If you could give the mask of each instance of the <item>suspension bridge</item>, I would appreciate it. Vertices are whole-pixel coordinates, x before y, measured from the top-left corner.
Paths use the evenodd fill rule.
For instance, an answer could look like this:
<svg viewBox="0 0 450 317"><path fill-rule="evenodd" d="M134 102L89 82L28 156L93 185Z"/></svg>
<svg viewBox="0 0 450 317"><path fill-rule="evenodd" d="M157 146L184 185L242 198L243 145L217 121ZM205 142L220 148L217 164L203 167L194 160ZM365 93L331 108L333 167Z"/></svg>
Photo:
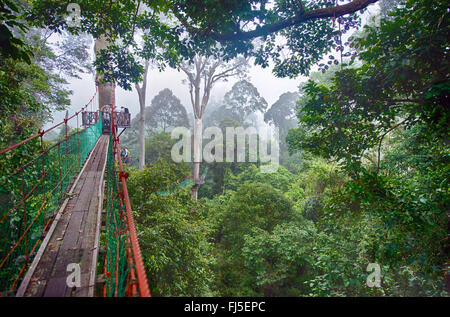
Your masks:
<svg viewBox="0 0 450 317"><path fill-rule="evenodd" d="M128 174L124 171L117 132L124 120L123 113L114 112L114 105L107 111L87 111L89 106L93 108L95 96L79 111L50 128L0 150L0 159L3 166L0 181L0 229L3 234L0 239L0 291L2 296L58 297L83 296L100 296L111 297L134 296L149 297L150 293L136 231L126 183ZM58 141L50 143L45 141L46 134L60 126L65 133ZM76 125L76 129L70 129L70 124ZM80 127L80 117L83 123Z"/></svg>

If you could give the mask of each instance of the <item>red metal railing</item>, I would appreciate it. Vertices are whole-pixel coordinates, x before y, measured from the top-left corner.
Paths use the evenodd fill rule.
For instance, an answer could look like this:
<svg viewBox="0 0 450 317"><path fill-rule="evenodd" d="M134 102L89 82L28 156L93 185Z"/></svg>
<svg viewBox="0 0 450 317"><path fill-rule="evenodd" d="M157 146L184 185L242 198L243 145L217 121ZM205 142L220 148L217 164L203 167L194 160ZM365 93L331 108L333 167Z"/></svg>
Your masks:
<svg viewBox="0 0 450 317"><path fill-rule="evenodd" d="M129 296L136 296L147 297L151 296L138 240L126 182L129 173L125 173L120 155L119 139L117 135L117 125L114 119L114 112L111 113L112 124L111 129L110 147L108 154L109 165L108 170L109 175L107 181L109 187L107 201L107 222L108 231L114 232L107 232L107 242L104 267L104 272L107 279L104 290L104 296L120 296L124 293ZM121 265L120 256L125 251L126 259L126 267ZM127 241L122 241L124 236Z"/></svg>
<svg viewBox="0 0 450 317"><path fill-rule="evenodd" d="M97 90L95 93L88 103L77 112L76 112L71 116L65 119L59 123L46 130L39 131L34 135L33 135L22 141L10 146L0 150L0 155L5 154L3 153L9 152L24 144L29 142L37 138L41 138L41 145L42 143L42 139L44 135L58 127L64 124L65 124L66 132L66 138L67 136L67 126L68 128L67 122L76 117L77 121L77 130L79 127L79 122L78 115L88 108L88 106L91 105L97 93Z"/></svg>

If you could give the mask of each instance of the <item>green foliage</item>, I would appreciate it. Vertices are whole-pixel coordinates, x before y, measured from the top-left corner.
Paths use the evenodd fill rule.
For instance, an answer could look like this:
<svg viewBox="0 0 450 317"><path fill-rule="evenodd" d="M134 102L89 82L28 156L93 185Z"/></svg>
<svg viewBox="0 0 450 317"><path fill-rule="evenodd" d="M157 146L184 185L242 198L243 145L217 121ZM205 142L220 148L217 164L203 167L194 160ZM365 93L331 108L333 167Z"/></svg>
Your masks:
<svg viewBox="0 0 450 317"><path fill-rule="evenodd" d="M337 73L332 81L334 85L331 89L313 82L309 82L304 89L309 98L307 102L298 112L301 127L290 131L287 140L290 145L291 149L303 149L328 159L335 159L342 162L345 166L357 173L360 168L362 157L365 151L374 147L379 143L380 136L388 131L394 124L398 114L390 108L386 111L383 105L374 103L364 94L365 87L355 79L356 69L347 69ZM344 96L347 91L352 96Z"/></svg>
<svg viewBox="0 0 450 317"><path fill-rule="evenodd" d="M313 296L364 296L377 295L400 296L434 296L443 294L442 269L445 265L444 247L442 239L445 235L446 222L445 215L436 203L423 199L425 191L416 184L402 181L381 179L368 175L358 182L347 182L341 189L323 198L323 205L319 208L321 216L317 222L325 234L317 242L315 252L316 262L314 278L310 280ZM369 289L365 284L367 274L365 270L368 263L379 263L382 267L382 289Z"/></svg>
<svg viewBox="0 0 450 317"><path fill-rule="evenodd" d="M308 262L307 248L313 236L314 228L293 210L290 201L283 196L281 192L266 184L256 182L251 184L244 184L235 192L231 192L224 200L218 198L213 205L210 201L211 208L219 208L219 211L210 211L215 215L212 219L218 224L215 228L213 237L216 242L218 255L217 269L217 281L220 294L224 296L264 296L296 295L301 294L303 274Z"/></svg>
<svg viewBox="0 0 450 317"><path fill-rule="evenodd" d="M145 145L145 151L146 155L145 160L148 164L154 163L161 158L165 161L171 161L171 150L173 146L176 142L176 140L172 139L170 133L165 132L161 132L157 134L146 140Z"/></svg>
<svg viewBox="0 0 450 317"><path fill-rule="evenodd" d="M232 172L227 173L225 177L225 186L227 190L235 190L243 184L251 184L255 182L260 183L264 183L269 185L284 192L287 191L290 185L294 179L294 175L290 172L283 166L279 166L277 172L273 173L261 173L260 168L253 164L250 164L247 168L243 169L240 173L234 176Z"/></svg>
<svg viewBox="0 0 450 317"><path fill-rule="evenodd" d="M444 283L447 262L448 198L448 111L444 110L448 97L448 61L445 48L448 44L448 21L446 4L442 1L410 1L391 12L388 19L381 19L378 24L366 26L363 33L352 41L356 56L361 60L362 66L338 71L330 78L318 78L319 82L311 81L302 88L307 97L300 101L297 111L299 127L289 132L288 142L292 150L305 150L315 155L338 163L339 169L328 175L321 173L311 179L314 166L300 172L298 182L286 193L305 217L313 220L322 233L316 240L312 278L308 281L312 296L445 296ZM380 263L382 272L382 288L370 290L365 284L367 263Z"/></svg>
<svg viewBox="0 0 450 317"><path fill-rule="evenodd" d="M251 279L255 284L255 288L259 291L258 295L271 296L303 296L308 288L305 284L307 277L307 273L313 263L311 252L316 236L316 229L309 223L305 220L297 221L279 224L270 232L256 228L249 234L245 236L245 241L242 251L242 256L245 260L244 264Z"/></svg>
<svg viewBox="0 0 450 317"><path fill-rule="evenodd" d="M301 211L302 215L306 218L317 222L321 216L321 207L323 203L322 199L343 181L343 175L339 173L339 170L336 166L326 163L322 160L316 160L311 162L300 171L295 181L292 181L288 191L286 192L286 196L292 201L297 209Z"/></svg>
<svg viewBox="0 0 450 317"><path fill-rule="evenodd" d="M373 248L376 248L377 243L372 236L373 232L370 221L366 220L356 220L346 219L340 222L335 219L326 225L322 225L323 232L316 237L312 250L313 264L310 280L305 282L310 288L309 296L366 296L381 295L385 290L385 283L381 289L367 287L366 282L368 275L366 268L368 263L379 263L383 265L381 269L382 275L382 281L386 283L386 275L387 267L381 262L379 262L371 256Z"/></svg>
<svg viewBox="0 0 450 317"><path fill-rule="evenodd" d="M0 3L0 56L5 59L10 58L16 61L21 61L30 64L33 54L31 49L23 39L14 34L16 31L25 32L29 30L27 24L21 21L20 14L23 9L22 6L14 1L6 0L1 0Z"/></svg>
<svg viewBox="0 0 450 317"><path fill-rule="evenodd" d="M449 27L446 15L447 6L445 1L424 1L409 1L406 6L395 10L389 20L382 19L377 26L366 26L362 36L353 40L359 58L363 63L362 67L337 71L331 82L331 86L310 82L304 87L308 100L298 112L300 128L291 131L287 139L292 149L305 149L317 155L338 160L356 175L360 172L363 155L382 142L385 136L400 125L410 127L420 122L429 126L427 137L448 138L448 112L445 108L448 100L449 85L447 75L449 71L446 48L448 44L447 36Z"/></svg>
<svg viewBox="0 0 450 317"><path fill-rule="evenodd" d="M242 248L243 240L243 233L247 233L253 228L259 228L268 231L272 231L276 224L286 221L293 216L291 204L282 194L267 184L259 183L242 185L231 198L228 207L227 212L224 216L223 227L222 231L223 235L222 242L237 252Z"/></svg>
<svg viewBox="0 0 450 317"><path fill-rule="evenodd" d="M360 57L365 63L362 70L366 76L370 76L365 83L371 91L370 97L379 97L373 99L394 99L391 103L396 104L395 99L404 99L409 100L400 109L433 127L433 134L437 136L447 136L448 130L448 112L445 107L449 89L448 78L449 67L446 47L448 46L449 19L447 13L448 5L447 1L431 1L427 0L415 1L406 1L406 6L395 10L390 15L392 19L380 21L379 27L366 26L364 37L355 40L354 46L361 50Z"/></svg>
<svg viewBox="0 0 450 317"><path fill-rule="evenodd" d="M167 163L161 159L146 168L141 172L130 170L128 181L131 203L134 209L139 235L140 246L144 257L144 261L151 287L151 293L155 296L207 296L211 295L210 285L212 277L211 268L213 261L210 250L210 245L205 238L209 231L207 225L197 212L199 205L195 202L190 200L190 192L188 188L179 190L169 195L157 195L156 190L168 190L170 186L180 181L180 176L189 174L186 169L175 164Z"/></svg>
<svg viewBox="0 0 450 317"><path fill-rule="evenodd" d="M21 117L23 121L26 117L21 114L21 112L27 112L30 114L35 114L44 107L40 104L38 99L32 93L48 88L44 86L48 79L46 72L35 63L28 64L23 62L18 62L12 59L2 59L0 62L0 92L3 98L0 100L1 120L0 124L5 125L8 123L6 118L11 117ZM14 126L20 126L18 121Z"/></svg>
<svg viewBox="0 0 450 317"><path fill-rule="evenodd" d="M295 207L305 218L313 220L318 232L311 247L311 267L306 272L304 295L317 296L438 296L445 295L443 280L446 262L445 250L447 243L445 241L447 222L445 211L448 205L448 184L434 172L438 167L441 172L447 173L440 158L437 157L425 174L423 167L433 162L421 163L415 168L407 162L401 162L408 165L408 175L406 179L402 169L391 169L389 177L372 174L365 174L357 180L352 180L341 170L335 166L316 161L300 171L297 180L286 194L293 202ZM366 268L369 263L381 264L382 288L369 288L366 284L367 275ZM394 148L401 149L412 140L401 137ZM395 157L400 154L398 149Z"/></svg>
<svg viewBox="0 0 450 317"><path fill-rule="evenodd" d="M181 104L180 100L176 97L170 89L167 88L160 91L153 99L150 107L146 107L146 123L150 130L159 132L160 131L166 132L176 127L185 127L189 128L189 121L185 107Z"/></svg>

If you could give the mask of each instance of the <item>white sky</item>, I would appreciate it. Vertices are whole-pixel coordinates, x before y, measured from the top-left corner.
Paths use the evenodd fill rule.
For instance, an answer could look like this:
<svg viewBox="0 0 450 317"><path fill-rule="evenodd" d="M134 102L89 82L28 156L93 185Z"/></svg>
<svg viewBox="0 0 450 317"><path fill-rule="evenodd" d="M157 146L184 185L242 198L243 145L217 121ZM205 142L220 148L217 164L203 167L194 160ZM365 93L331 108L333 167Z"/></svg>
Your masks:
<svg viewBox="0 0 450 317"><path fill-rule="evenodd" d="M181 71L169 68L160 73L157 69L149 71L147 88L146 101L147 106L151 105L151 101L163 88L169 88L181 101L188 112L192 112L188 86L181 82L187 76ZM263 69L257 65L250 68L249 79L258 90L261 96L265 98L269 106L276 102L279 96L283 93L289 91L297 91L300 82L306 80L306 77L300 77L296 79L276 78L272 73L270 68ZM95 92L95 87L94 76L91 74L82 74L82 79L71 79L69 87L73 92L69 113L71 114L78 110L87 103ZM116 104L119 106L128 106L133 118L139 111L139 102L136 90L126 91L118 86L116 89ZM234 77L227 82L219 82L213 87L211 99L220 100L238 79ZM54 122L46 125L49 127L63 119L66 111L54 113Z"/></svg>

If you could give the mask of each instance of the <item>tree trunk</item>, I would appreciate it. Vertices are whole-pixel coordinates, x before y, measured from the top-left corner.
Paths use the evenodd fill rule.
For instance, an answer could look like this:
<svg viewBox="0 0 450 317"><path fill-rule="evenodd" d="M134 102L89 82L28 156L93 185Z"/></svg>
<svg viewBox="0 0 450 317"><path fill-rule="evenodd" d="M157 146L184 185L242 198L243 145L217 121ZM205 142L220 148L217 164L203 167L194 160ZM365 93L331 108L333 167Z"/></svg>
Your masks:
<svg viewBox="0 0 450 317"><path fill-rule="evenodd" d="M194 184L200 177L200 166L202 159L202 122L203 118L195 118L194 123L194 127L193 148L194 156L193 169L192 178L193 176L194 185L192 189L192 194L191 196L193 200L197 200L198 194L199 185Z"/></svg>
<svg viewBox="0 0 450 317"><path fill-rule="evenodd" d="M144 94L139 93L140 112L139 123L139 170L142 171L145 165L145 112L145 91Z"/></svg>
<svg viewBox="0 0 450 317"><path fill-rule="evenodd" d="M139 127L139 170L142 171L145 165L145 119L146 121L145 114L146 92L147 80L147 76L149 65L149 61L146 61L145 64L145 73L144 71L142 86L136 85L136 89L138 93L139 99L140 108Z"/></svg>
<svg viewBox="0 0 450 317"><path fill-rule="evenodd" d="M103 109L103 106L112 104L113 102L112 98L113 84L109 82L101 83L101 75L97 73L96 76L96 83L98 87L98 102L99 110ZM110 43L105 39L107 38L103 35L96 39L94 48L95 54L104 48L105 50Z"/></svg>

